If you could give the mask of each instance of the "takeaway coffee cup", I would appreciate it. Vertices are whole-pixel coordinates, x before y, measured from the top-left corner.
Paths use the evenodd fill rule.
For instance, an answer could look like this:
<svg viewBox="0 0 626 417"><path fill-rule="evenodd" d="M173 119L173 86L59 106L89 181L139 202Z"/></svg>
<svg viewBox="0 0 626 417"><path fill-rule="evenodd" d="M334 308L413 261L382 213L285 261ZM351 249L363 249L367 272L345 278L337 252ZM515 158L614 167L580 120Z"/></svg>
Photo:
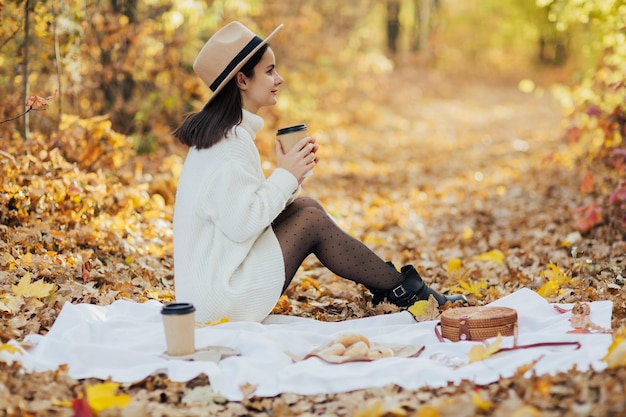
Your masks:
<svg viewBox="0 0 626 417"><path fill-rule="evenodd" d="M165 332L167 347L167 354L171 356L181 356L195 353L195 307L190 303L174 303L163 306L161 311Z"/></svg>
<svg viewBox="0 0 626 417"><path fill-rule="evenodd" d="M288 152L294 145L302 139L308 136L307 127L305 124L300 124L292 126L283 128L278 130L276 135L282 146L284 152ZM309 176L313 174L313 172L311 169L305 176Z"/></svg>
<svg viewBox="0 0 626 417"><path fill-rule="evenodd" d="M304 138L308 136L307 130L307 126L304 124L299 124L293 126L282 128L278 130L276 135L282 146L284 152L288 152L297 142Z"/></svg>

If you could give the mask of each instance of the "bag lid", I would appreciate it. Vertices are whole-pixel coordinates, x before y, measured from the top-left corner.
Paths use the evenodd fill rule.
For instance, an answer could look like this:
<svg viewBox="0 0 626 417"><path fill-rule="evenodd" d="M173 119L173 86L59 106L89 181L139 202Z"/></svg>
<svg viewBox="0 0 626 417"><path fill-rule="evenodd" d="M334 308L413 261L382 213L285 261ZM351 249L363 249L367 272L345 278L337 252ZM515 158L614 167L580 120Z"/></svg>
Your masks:
<svg viewBox="0 0 626 417"><path fill-rule="evenodd" d="M442 326L458 327L461 319L466 320L468 328L494 327L513 323L517 321L517 311L508 307L473 306L471 307L462 307L449 309L443 312L441 316L441 322Z"/></svg>

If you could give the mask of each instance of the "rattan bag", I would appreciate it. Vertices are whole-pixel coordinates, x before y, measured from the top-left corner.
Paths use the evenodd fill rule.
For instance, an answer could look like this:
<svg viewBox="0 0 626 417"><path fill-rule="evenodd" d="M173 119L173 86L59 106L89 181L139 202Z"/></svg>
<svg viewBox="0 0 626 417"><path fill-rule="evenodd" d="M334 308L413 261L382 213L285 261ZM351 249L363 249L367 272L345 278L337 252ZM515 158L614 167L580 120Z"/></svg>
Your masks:
<svg viewBox="0 0 626 417"><path fill-rule="evenodd" d="M454 308L444 311L441 315L441 332L443 337L454 342L467 340L478 341L484 340L498 335L507 336L512 336L516 334L518 318L516 310L506 307L473 306L475 307L464 307Z"/></svg>

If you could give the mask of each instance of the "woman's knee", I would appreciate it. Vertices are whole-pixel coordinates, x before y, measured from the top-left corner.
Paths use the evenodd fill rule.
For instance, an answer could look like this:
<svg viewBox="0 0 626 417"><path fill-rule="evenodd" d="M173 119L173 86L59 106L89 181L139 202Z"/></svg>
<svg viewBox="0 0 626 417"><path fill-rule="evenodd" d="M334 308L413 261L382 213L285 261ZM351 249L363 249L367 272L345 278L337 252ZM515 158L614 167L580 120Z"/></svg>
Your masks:
<svg viewBox="0 0 626 417"><path fill-rule="evenodd" d="M318 209L324 211L323 207L318 201L313 198L309 197L300 197L296 199L295 199L293 203L291 204L295 204L298 208L303 208L310 207Z"/></svg>

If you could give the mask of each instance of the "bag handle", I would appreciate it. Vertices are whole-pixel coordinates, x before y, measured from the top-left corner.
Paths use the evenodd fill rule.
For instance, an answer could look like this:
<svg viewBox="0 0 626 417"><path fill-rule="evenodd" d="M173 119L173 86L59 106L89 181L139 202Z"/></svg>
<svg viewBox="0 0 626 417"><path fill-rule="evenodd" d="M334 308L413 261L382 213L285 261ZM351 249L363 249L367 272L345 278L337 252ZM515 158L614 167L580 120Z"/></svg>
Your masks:
<svg viewBox="0 0 626 417"><path fill-rule="evenodd" d="M574 351L579 349L583 346L579 341L563 342L543 342L525 345L517 345L517 335L515 335L514 340L514 346L506 348L500 348L493 354L509 351L517 350L540 347L572 346L575 346ZM439 328L441 327L441 322L438 322L435 326L434 330L437 337L440 342L445 343L445 339L443 337Z"/></svg>

